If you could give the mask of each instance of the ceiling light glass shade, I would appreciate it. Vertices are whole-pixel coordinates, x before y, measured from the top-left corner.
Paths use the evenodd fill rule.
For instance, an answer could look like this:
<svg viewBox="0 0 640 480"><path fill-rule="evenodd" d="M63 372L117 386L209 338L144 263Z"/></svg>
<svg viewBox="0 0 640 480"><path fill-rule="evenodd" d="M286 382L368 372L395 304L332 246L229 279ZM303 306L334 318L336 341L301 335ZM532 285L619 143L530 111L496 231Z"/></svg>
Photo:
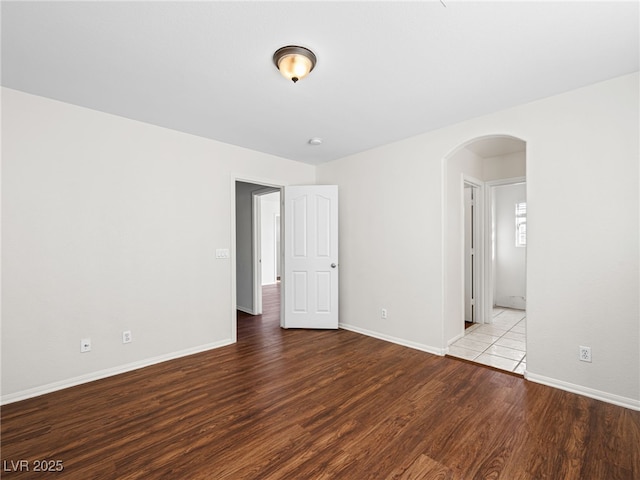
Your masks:
<svg viewBox="0 0 640 480"><path fill-rule="evenodd" d="M274 63L284 77L294 82L294 83L308 75L314 69L316 62L316 57L313 52L306 48L298 46L286 46L279 49L274 53L273 58Z"/></svg>

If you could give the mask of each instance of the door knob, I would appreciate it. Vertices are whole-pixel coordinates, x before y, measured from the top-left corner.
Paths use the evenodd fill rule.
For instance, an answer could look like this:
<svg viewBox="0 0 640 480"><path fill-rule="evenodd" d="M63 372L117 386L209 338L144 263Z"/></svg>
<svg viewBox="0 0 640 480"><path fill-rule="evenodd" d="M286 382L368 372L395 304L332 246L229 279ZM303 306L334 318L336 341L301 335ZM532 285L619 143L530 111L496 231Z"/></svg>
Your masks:
<svg viewBox="0 0 640 480"><path fill-rule="evenodd" d="M337 265L334 263L332 263L331 266L331 268L336 268Z"/></svg>

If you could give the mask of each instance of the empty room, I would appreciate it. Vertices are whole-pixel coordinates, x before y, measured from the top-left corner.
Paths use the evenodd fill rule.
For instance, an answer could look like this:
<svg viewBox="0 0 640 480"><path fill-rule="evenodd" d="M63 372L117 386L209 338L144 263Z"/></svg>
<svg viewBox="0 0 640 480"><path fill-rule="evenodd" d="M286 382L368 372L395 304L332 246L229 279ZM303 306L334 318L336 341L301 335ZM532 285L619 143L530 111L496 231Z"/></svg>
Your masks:
<svg viewBox="0 0 640 480"><path fill-rule="evenodd" d="M635 1L508 2L474 1L67 1L2 1L1 8L1 471L2 478L121 479L565 479L640 479L640 4Z"/></svg>

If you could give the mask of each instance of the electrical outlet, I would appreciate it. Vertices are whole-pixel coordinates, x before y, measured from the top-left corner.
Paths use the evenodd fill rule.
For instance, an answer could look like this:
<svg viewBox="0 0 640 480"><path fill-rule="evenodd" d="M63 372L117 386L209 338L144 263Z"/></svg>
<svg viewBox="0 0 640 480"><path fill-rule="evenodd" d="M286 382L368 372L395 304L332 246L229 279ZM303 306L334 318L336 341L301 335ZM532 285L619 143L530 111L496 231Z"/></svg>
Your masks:
<svg viewBox="0 0 640 480"><path fill-rule="evenodd" d="M591 349L591 347L585 346L580 346L579 349L579 358L581 361L588 362L592 362Z"/></svg>
<svg viewBox="0 0 640 480"><path fill-rule="evenodd" d="M81 339L81 343L80 352L83 353L90 352L91 350L91 339L89 338L83 338L85 339Z"/></svg>
<svg viewBox="0 0 640 480"><path fill-rule="evenodd" d="M388 315L387 309L383 308L381 310L381 318L383 319L387 319Z"/></svg>
<svg viewBox="0 0 640 480"><path fill-rule="evenodd" d="M132 336L131 331L123 331L122 336L122 342L123 344L130 343L132 340Z"/></svg>

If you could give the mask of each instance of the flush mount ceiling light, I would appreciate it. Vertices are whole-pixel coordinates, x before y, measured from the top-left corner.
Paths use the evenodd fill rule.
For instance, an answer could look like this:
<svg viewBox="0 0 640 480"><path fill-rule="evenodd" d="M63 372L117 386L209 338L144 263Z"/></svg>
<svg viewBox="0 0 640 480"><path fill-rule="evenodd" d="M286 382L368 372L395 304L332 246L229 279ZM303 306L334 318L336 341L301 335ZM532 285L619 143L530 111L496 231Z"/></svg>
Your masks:
<svg viewBox="0 0 640 480"><path fill-rule="evenodd" d="M291 80L295 83L309 74L315 66L317 60L315 54L309 49L299 46L290 45L278 49L273 56L273 61L276 66L284 77Z"/></svg>

